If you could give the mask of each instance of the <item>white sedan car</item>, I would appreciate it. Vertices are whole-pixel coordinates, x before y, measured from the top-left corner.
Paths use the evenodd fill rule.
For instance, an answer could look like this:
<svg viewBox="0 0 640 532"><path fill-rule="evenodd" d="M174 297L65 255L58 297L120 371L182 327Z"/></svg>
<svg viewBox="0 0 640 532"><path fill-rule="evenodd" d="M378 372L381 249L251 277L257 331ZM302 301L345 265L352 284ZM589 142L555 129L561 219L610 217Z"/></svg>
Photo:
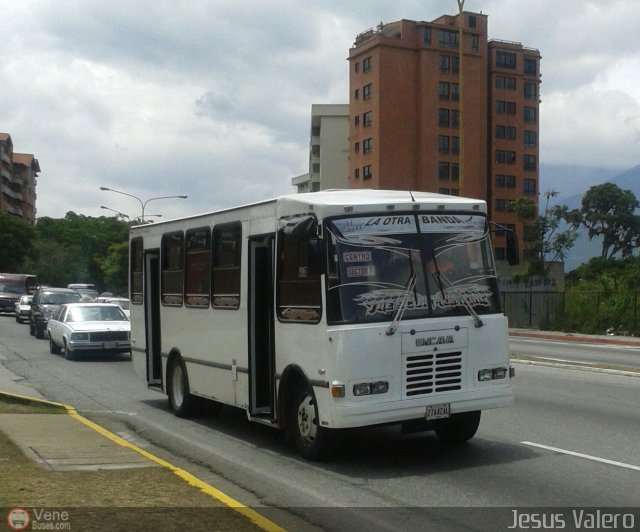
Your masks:
<svg viewBox="0 0 640 532"><path fill-rule="evenodd" d="M48 320L47 329L51 353L57 354L63 351L66 359L72 360L78 352L106 353L129 352L131 347L130 336L130 322L122 310L117 304L98 303L68 303L60 306L53 316Z"/></svg>

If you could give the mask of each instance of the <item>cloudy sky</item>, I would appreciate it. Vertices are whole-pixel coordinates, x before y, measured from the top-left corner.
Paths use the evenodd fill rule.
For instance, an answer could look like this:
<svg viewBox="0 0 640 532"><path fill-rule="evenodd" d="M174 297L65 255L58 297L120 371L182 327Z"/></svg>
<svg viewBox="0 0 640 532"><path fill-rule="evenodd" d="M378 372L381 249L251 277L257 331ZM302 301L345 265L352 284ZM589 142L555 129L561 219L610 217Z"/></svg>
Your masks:
<svg viewBox="0 0 640 532"><path fill-rule="evenodd" d="M34 153L42 168L38 184L38 216L63 217L68 210L95 216L108 214L101 205L138 217L141 206L132 198L99 190L100 185L121 190L144 199L186 193L188 200L159 200L148 204L146 214L162 214L164 218L195 214L292 192L291 178L307 171L310 111L312 103L348 103L348 52L357 34L380 23L403 19L432 20L443 14L457 14L457 0L314 0L2 0L2 60L0 64L0 131L11 134L16 152ZM466 0L465 10L489 15L489 37L519 42L542 51L541 163L607 167L622 171L640 163L640 2L636 0Z"/></svg>

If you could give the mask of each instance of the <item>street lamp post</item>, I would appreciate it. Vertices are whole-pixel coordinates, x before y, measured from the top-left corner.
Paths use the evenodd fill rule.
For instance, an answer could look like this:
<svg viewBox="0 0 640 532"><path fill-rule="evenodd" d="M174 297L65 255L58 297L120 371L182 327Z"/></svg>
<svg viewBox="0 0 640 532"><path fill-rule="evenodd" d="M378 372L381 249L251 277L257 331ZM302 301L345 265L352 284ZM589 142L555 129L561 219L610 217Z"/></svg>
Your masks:
<svg viewBox="0 0 640 532"><path fill-rule="evenodd" d="M123 213L113 209L106 206L102 206L99 208L111 211L115 213L120 217L123 219L129 219L131 218L127 215Z"/></svg>
<svg viewBox="0 0 640 532"><path fill-rule="evenodd" d="M169 196L153 197L148 199L144 201L138 197L128 193L118 190L106 187L100 187L100 190L105 191L109 191L121 194L136 199L140 203L141 207L141 215L140 217L141 223L145 223L145 211L146 205L150 202L155 200L168 199L187 199L188 195L173 195Z"/></svg>

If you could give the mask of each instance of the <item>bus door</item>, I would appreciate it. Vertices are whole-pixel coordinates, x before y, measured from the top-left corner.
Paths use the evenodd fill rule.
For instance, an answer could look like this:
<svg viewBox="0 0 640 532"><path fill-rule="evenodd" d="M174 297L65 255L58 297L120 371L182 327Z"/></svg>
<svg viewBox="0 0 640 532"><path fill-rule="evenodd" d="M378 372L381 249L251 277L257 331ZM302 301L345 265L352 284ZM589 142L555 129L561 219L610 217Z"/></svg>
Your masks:
<svg viewBox="0 0 640 532"><path fill-rule="evenodd" d="M258 237L251 237L249 242L249 394L250 414L255 416L272 417L274 413L275 393L274 372L275 365L274 356L274 304L273 300L274 286L274 274L273 270L274 256L274 235L267 235Z"/></svg>
<svg viewBox="0 0 640 532"><path fill-rule="evenodd" d="M162 385L162 371L160 321L160 287L159 250L150 250L145 252L144 259L144 295L146 352L147 368L147 377L148 385L154 387L158 387Z"/></svg>

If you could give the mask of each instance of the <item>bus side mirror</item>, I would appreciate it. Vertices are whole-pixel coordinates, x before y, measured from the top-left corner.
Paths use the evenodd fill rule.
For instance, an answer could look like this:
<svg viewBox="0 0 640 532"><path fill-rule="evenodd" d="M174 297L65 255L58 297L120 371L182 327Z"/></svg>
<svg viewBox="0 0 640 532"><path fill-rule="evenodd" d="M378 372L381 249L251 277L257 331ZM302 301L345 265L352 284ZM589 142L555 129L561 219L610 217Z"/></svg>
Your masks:
<svg viewBox="0 0 640 532"><path fill-rule="evenodd" d="M513 266L518 265L520 261L518 245L518 240L515 232L509 230L505 232L506 242L506 257L509 265Z"/></svg>

